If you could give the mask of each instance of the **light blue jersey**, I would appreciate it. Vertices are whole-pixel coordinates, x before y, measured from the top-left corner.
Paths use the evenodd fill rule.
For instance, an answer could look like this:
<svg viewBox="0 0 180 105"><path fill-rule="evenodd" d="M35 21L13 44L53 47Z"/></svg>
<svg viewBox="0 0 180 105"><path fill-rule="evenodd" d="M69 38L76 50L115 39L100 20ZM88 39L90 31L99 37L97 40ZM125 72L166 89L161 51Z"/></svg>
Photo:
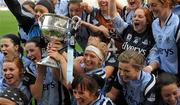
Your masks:
<svg viewBox="0 0 180 105"><path fill-rule="evenodd" d="M146 98L145 96L155 84L155 78L152 74L145 72L142 70L139 73L139 75L137 79L138 80L131 80L126 83L123 82L119 74L119 72L118 70L117 76L116 83L119 83L116 85L121 85L123 88L123 92L126 100L128 104L129 105L140 105Z"/></svg>
<svg viewBox="0 0 180 105"><path fill-rule="evenodd" d="M116 28L116 29L118 33L118 34L122 34L124 30L128 27L128 24L122 19L120 15L117 16L113 18L115 19L112 20L113 24L113 27Z"/></svg>
<svg viewBox="0 0 180 105"><path fill-rule="evenodd" d="M4 76L2 75L3 73L3 62L4 56L0 51L0 79Z"/></svg>
<svg viewBox="0 0 180 105"><path fill-rule="evenodd" d="M160 69L164 70L165 72L174 73L172 74L177 74L178 72L178 53L176 43L175 37L177 29L179 24L179 20L178 16L172 13L171 12L166 20L165 25L162 27L160 27L160 22L158 17L152 24L152 27L153 35L155 39L155 45L152 49L148 58L149 62L148 60L149 65L152 61L156 61L159 62L160 66Z"/></svg>
<svg viewBox="0 0 180 105"><path fill-rule="evenodd" d="M37 76L37 72L36 65L34 62L31 62L27 67L29 69L26 69L30 71L27 71L31 73L36 77Z"/></svg>
<svg viewBox="0 0 180 105"><path fill-rule="evenodd" d="M132 19L134 15L134 10L128 10L128 7L126 6L124 7L123 8L123 9L121 13L120 14L124 21L128 23L128 24L132 24Z"/></svg>
<svg viewBox="0 0 180 105"><path fill-rule="evenodd" d="M36 22L31 26L31 27L28 34L28 40L32 39L34 37L40 37L41 36L41 32L39 24Z"/></svg>
<svg viewBox="0 0 180 105"><path fill-rule="evenodd" d="M26 67L31 64L32 61L28 58L25 56L23 56L21 57L24 67Z"/></svg>
<svg viewBox="0 0 180 105"><path fill-rule="evenodd" d="M41 99L37 101L38 105L57 105L65 103L65 98L68 98L69 93L64 89L62 84L57 81L52 72L52 70L49 66L48 68L47 66L46 71L43 82L43 88L42 95ZM28 73L32 74L30 75L36 78L37 74L36 64L33 62L27 67L29 68L25 70L28 70ZM31 81L26 81L31 84L35 81L32 78L33 77L28 77L31 78L31 79L27 79ZM32 81L30 80L32 79Z"/></svg>
<svg viewBox="0 0 180 105"><path fill-rule="evenodd" d="M59 94L58 87L59 89L58 80L57 82L53 75L51 68L47 67L47 69L45 77L43 83L43 91L42 96L40 100L38 100L38 105L59 105Z"/></svg>
<svg viewBox="0 0 180 105"><path fill-rule="evenodd" d="M58 2L55 6L55 13L58 15L62 16L66 16L68 13L68 1L70 0L58 0Z"/></svg>
<svg viewBox="0 0 180 105"><path fill-rule="evenodd" d="M172 11L174 12L172 13L174 13L179 16L180 16L180 5L178 4L176 5L175 5Z"/></svg>
<svg viewBox="0 0 180 105"><path fill-rule="evenodd" d="M128 24L132 24L132 19L134 15L134 11L132 11L128 12L128 14L126 16L124 22L125 20Z"/></svg>

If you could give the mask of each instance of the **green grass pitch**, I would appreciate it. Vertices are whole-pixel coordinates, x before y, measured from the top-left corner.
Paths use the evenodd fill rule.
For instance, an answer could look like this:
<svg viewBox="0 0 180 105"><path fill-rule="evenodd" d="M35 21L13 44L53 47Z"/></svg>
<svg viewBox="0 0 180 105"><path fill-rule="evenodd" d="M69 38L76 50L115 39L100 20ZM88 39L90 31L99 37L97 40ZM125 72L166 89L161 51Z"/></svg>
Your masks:
<svg viewBox="0 0 180 105"><path fill-rule="evenodd" d="M10 11L0 11L0 36L4 35L5 34L10 33L17 34L18 30L18 27L17 22L14 16L13 15Z"/></svg>

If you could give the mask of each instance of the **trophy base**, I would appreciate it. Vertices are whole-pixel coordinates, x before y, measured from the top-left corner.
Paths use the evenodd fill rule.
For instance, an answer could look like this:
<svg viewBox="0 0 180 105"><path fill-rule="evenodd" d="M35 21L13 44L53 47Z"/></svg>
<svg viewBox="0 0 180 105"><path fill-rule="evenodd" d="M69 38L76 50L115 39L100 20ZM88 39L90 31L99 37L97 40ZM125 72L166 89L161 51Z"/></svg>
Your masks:
<svg viewBox="0 0 180 105"><path fill-rule="evenodd" d="M39 62L36 63L39 65L47 66L55 68L60 68L60 65L53 59L48 56L49 57L44 58Z"/></svg>

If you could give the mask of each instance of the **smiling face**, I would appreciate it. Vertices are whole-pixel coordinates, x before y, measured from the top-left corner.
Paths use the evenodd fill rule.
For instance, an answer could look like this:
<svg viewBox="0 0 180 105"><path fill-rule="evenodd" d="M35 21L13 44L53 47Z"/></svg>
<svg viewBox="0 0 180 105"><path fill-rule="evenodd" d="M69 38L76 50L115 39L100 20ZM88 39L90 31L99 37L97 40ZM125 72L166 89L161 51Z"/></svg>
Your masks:
<svg viewBox="0 0 180 105"><path fill-rule="evenodd" d="M91 92L86 89L82 90L82 88L79 84L77 88L73 90L73 94L77 100L78 104L81 105L88 105L95 99L96 99L95 93Z"/></svg>
<svg viewBox="0 0 180 105"><path fill-rule="evenodd" d="M169 0L149 0L149 3L148 3L150 7L150 9L153 13L154 16L158 18L164 18L165 15L166 17L167 12L170 11L171 7L171 5L174 5L170 3L173 1ZM161 1L163 2L160 2Z"/></svg>
<svg viewBox="0 0 180 105"><path fill-rule="evenodd" d="M141 6L141 0L127 0L128 4L129 7L127 7L131 10L135 10Z"/></svg>
<svg viewBox="0 0 180 105"><path fill-rule="evenodd" d="M21 69L23 68L20 69L15 62L15 61L12 62L6 61L3 63L3 73L6 83L11 87L18 87L18 85L19 85L21 80L22 70Z"/></svg>
<svg viewBox="0 0 180 105"><path fill-rule="evenodd" d="M91 103L92 102L97 99L98 94L97 96L97 94L99 87L96 80L92 77L87 75L77 75L79 76L75 77L72 83L73 94L76 99L78 103L78 105L90 105Z"/></svg>
<svg viewBox="0 0 180 105"><path fill-rule="evenodd" d="M135 14L133 18L133 26L134 30L138 33L141 33L145 31L147 27L148 22L147 21L144 11L141 9L137 9L135 12Z"/></svg>
<svg viewBox="0 0 180 105"><path fill-rule="evenodd" d="M149 0L149 2L150 8L153 13L153 14L155 17L159 17L163 14L161 13L163 8L163 7L161 3L157 0Z"/></svg>
<svg viewBox="0 0 180 105"><path fill-rule="evenodd" d="M119 63L119 73L121 74L119 74L123 81L126 82L130 81L131 80L136 80L138 78L139 70L138 70L131 65L133 64L127 63Z"/></svg>
<svg viewBox="0 0 180 105"><path fill-rule="evenodd" d="M176 83L174 83L172 84L166 85L161 88L161 95L164 101L169 105L177 105L178 99L180 95L179 90L178 92L178 87Z"/></svg>
<svg viewBox="0 0 180 105"><path fill-rule="evenodd" d="M25 50L27 55L32 61L37 62L41 59L41 51L39 47L38 48L34 42L29 42L25 44Z"/></svg>
<svg viewBox="0 0 180 105"><path fill-rule="evenodd" d="M145 59L143 54L137 52L137 51L130 50L126 50L124 51L120 54L118 58L119 62L119 73L121 74L119 74L123 81L126 82L131 81L129 80L134 80L138 79L139 74L142 69L143 68L144 68L145 63Z"/></svg>
<svg viewBox="0 0 180 105"><path fill-rule="evenodd" d="M6 57L8 57L13 56L18 54L18 50L19 46L18 45L14 45L14 44L11 39L7 38L2 38L0 41L1 50L2 52L5 56Z"/></svg>
<svg viewBox="0 0 180 105"><path fill-rule="evenodd" d="M88 70L92 70L96 69L100 67L102 61L101 60L93 51L88 51L87 49L84 53L84 58L85 68Z"/></svg>

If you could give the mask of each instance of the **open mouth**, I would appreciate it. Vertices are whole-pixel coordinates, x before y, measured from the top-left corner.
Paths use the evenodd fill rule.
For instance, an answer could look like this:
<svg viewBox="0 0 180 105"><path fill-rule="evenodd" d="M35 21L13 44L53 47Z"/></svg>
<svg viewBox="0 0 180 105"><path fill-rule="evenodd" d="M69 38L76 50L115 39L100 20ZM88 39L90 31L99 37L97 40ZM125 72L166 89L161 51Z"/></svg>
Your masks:
<svg viewBox="0 0 180 105"><path fill-rule="evenodd" d="M136 18L133 22L133 25L136 27L140 26L140 20L139 22Z"/></svg>
<svg viewBox="0 0 180 105"><path fill-rule="evenodd" d="M134 23L134 26L137 27L141 24L138 23Z"/></svg>
<svg viewBox="0 0 180 105"><path fill-rule="evenodd" d="M5 52L3 52L4 56L6 56L8 54Z"/></svg>

